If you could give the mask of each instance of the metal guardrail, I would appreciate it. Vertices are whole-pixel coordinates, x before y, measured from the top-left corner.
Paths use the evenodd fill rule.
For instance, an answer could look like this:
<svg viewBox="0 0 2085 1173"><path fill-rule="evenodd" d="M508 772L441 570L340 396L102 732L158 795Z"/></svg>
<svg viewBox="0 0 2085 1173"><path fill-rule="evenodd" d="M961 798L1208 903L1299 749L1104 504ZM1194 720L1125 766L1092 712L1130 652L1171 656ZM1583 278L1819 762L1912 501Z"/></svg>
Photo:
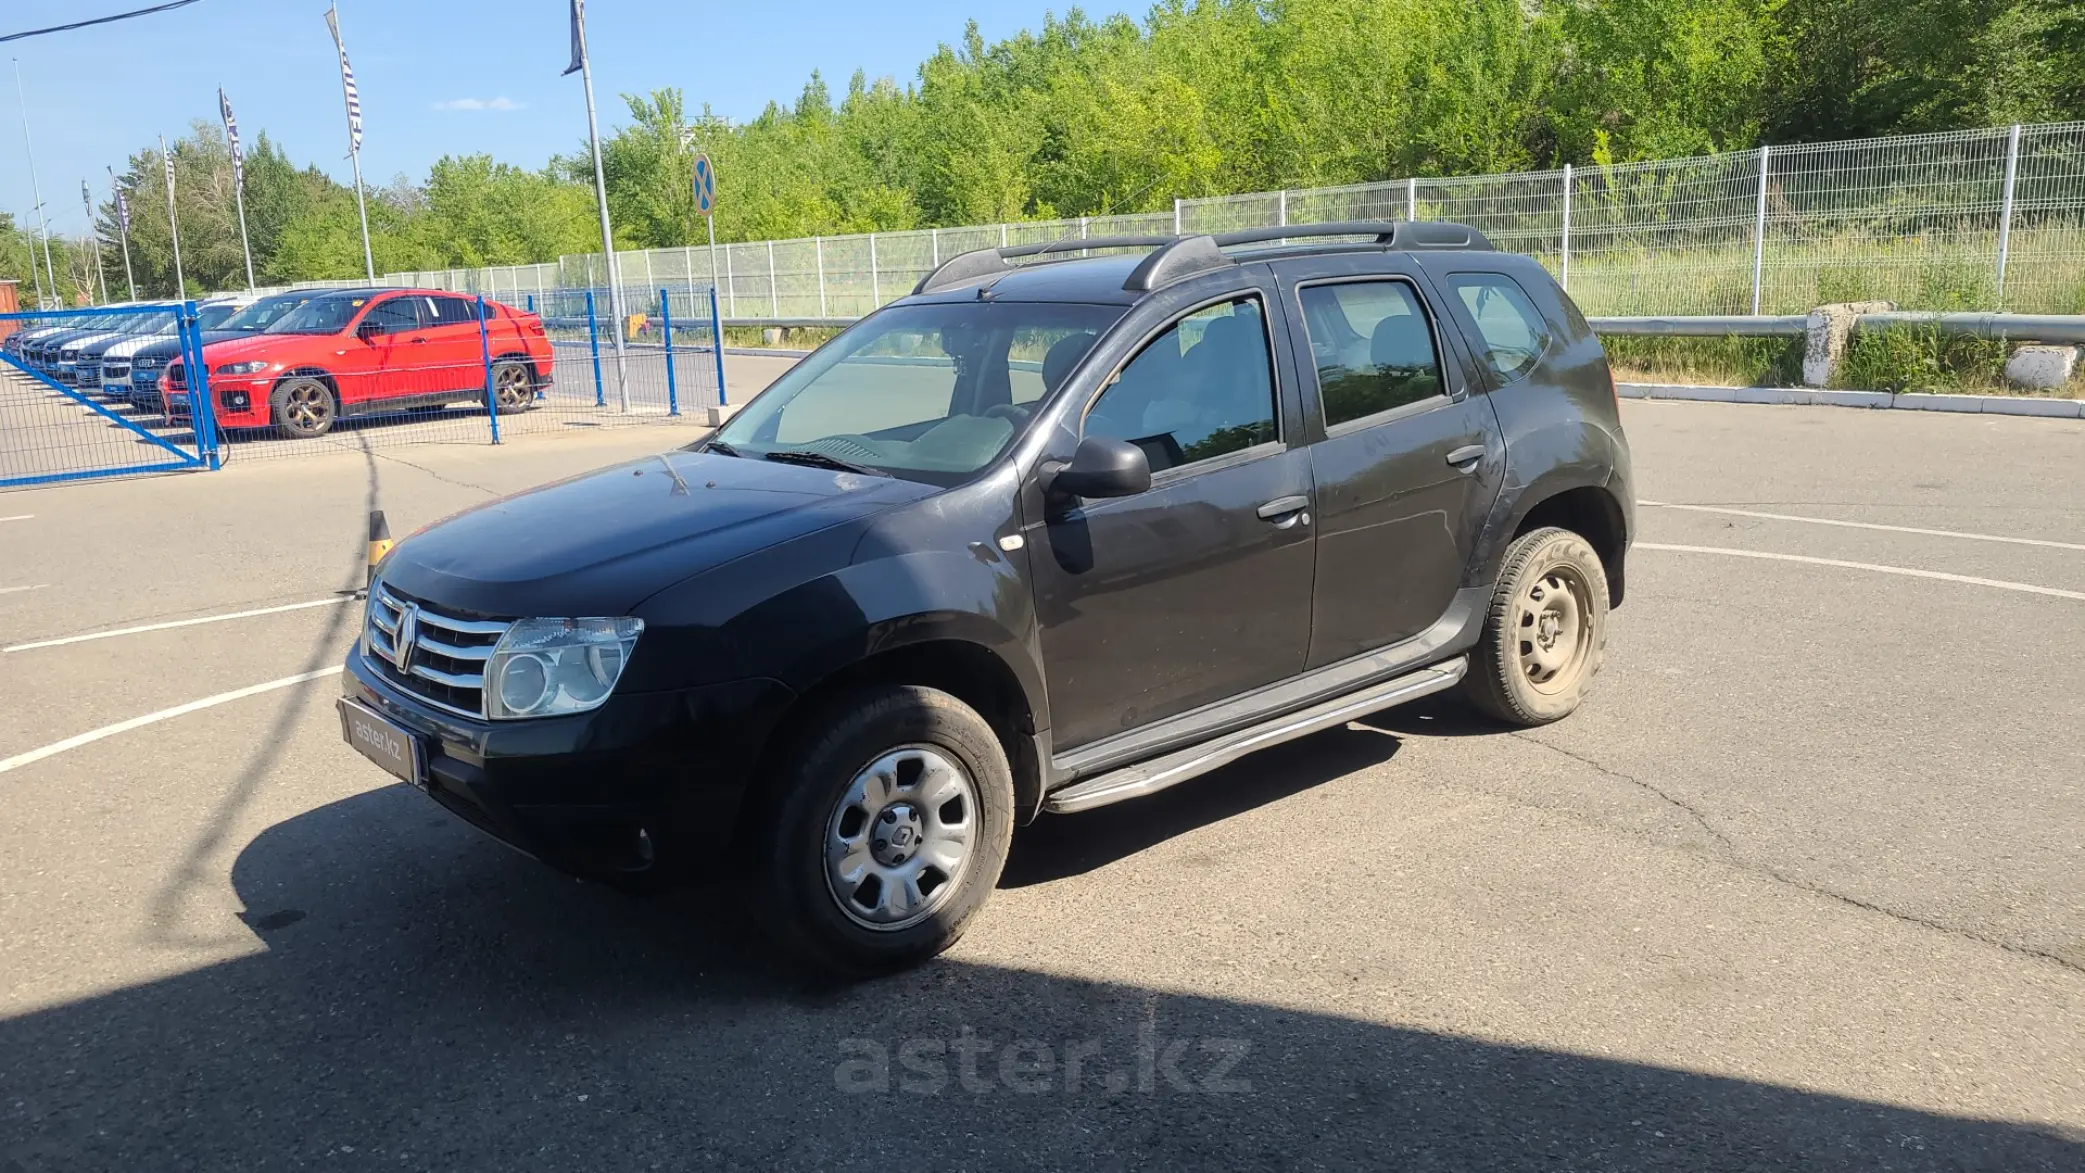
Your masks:
<svg viewBox="0 0 2085 1173"><path fill-rule="evenodd" d="M1597 317L1587 319L1596 333L1621 336L1740 337L1803 336L1807 330L1807 315L1702 315L1698 316Z"/></svg>

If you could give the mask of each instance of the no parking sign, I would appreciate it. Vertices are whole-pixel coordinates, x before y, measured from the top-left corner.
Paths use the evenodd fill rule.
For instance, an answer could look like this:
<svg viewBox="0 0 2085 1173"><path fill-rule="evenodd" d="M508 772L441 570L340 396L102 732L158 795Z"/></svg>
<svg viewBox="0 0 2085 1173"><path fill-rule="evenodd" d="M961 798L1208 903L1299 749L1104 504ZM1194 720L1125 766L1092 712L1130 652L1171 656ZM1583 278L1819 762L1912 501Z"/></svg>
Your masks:
<svg viewBox="0 0 2085 1173"><path fill-rule="evenodd" d="M696 154L693 163L693 193L697 211L705 216L713 214L716 196L714 168L706 154Z"/></svg>

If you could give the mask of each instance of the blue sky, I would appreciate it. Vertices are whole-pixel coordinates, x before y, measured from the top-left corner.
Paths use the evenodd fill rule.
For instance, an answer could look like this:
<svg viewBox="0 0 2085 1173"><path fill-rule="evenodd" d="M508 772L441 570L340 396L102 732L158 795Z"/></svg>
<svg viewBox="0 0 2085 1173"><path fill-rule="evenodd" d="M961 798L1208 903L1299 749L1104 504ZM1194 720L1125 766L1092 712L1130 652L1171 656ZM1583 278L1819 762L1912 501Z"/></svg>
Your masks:
<svg viewBox="0 0 2085 1173"><path fill-rule="evenodd" d="M187 9L0 46L20 60L41 188L54 234L79 234L88 223L78 195L82 177L105 195L107 166L198 118L216 119L216 88L225 86L247 138L264 129L299 162L315 162L345 182L350 175L341 92L322 0L203 0ZM559 77L569 59L567 0L339 0L341 24L364 104L366 180L379 186L401 172L418 178L442 154L481 152L531 168L585 141L585 116L579 76ZM814 68L822 71L837 94L856 68L905 83L939 43L958 41L966 20L976 18L988 42L1041 24L1045 10L1065 11L1064 0L760 0L750 3L590 0L589 39L604 133L622 118L621 94L672 85L730 118L748 119L772 99L793 100ZM32 226L34 205L12 73L0 88L0 207ZM62 6L35 0L0 0L0 34L145 6L144 0L82 0ZM1101 0L1088 13L1143 9Z"/></svg>

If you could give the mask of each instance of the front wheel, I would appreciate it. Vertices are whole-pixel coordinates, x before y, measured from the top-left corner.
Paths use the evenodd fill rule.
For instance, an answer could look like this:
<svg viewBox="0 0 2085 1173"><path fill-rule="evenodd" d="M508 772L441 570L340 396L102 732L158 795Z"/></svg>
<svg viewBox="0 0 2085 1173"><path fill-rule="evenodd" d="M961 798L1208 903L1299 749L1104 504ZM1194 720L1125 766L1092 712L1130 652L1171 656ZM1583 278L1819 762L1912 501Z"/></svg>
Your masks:
<svg viewBox="0 0 2085 1173"><path fill-rule="evenodd" d="M1507 549L1479 644L1473 651L1463 691L1485 713L1512 726L1530 727L1557 721L1577 709L1604 657L1609 598L1603 563L1588 542L1571 531L1550 526L1521 536Z"/></svg>
<svg viewBox="0 0 2085 1173"><path fill-rule="evenodd" d="M745 873L756 877L761 926L784 948L820 968L855 974L889 971L923 962L953 944L992 891L1003 867L1011 837L1013 793L1010 767L996 733L977 712L947 693L919 686L887 686L855 694L815 719L805 746L785 756L770 789L754 798L744 839Z"/></svg>
<svg viewBox="0 0 2085 1173"><path fill-rule="evenodd" d="M323 380L310 376L297 376L285 380L277 386L272 396L272 412L274 423L281 432L292 437L307 438L321 436L331 429L338 415L338 404L333 391Z"/></svg>

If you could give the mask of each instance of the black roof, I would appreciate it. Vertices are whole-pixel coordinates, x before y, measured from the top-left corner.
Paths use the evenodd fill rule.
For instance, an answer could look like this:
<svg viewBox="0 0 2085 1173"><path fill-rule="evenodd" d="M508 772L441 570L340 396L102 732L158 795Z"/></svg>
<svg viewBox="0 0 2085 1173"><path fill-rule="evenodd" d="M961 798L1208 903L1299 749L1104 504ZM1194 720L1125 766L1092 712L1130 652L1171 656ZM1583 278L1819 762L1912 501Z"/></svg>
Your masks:
<svg viewBox="0 0 2085 1173"><path fill-rule="evenodd" d="M1186 277L1270 257L1346 251L1493 250L1491 242L1469 225L1430 221L1349 221L1249 229L1220 234L1082 239L1070 238L1044 244L976 250L946 260L917 284L913 296L936 301L964 300L988 288L997 299L1126 304ZM1072 255L1094 248L1116 250L1087 258Z"/></svg>

